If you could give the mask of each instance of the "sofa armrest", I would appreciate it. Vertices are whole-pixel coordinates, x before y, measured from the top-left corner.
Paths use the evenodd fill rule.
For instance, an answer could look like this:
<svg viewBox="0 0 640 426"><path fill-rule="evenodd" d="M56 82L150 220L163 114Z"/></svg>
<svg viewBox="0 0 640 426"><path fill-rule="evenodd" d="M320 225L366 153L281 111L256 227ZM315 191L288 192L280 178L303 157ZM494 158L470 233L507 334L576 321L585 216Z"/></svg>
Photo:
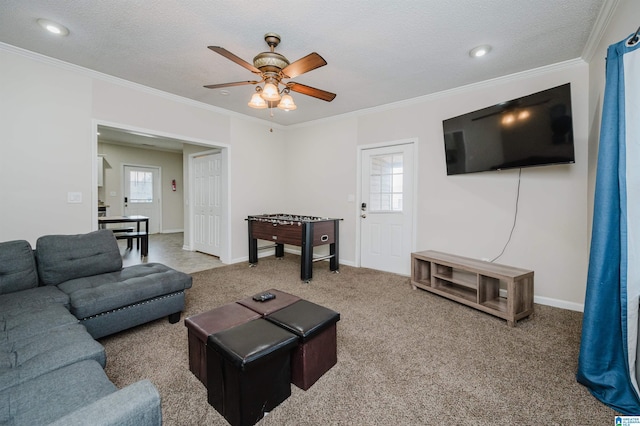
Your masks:
<svg viewBox="0 0 640 426"><path fill-rule="evenodd" d="M50 425L57 426L85 426L89 420L92 425L101 426L113 425L126 426L157 426L162 424L161 402L159 393L153 384L148 380L141 380L104 397L61 418Z"/></svg>

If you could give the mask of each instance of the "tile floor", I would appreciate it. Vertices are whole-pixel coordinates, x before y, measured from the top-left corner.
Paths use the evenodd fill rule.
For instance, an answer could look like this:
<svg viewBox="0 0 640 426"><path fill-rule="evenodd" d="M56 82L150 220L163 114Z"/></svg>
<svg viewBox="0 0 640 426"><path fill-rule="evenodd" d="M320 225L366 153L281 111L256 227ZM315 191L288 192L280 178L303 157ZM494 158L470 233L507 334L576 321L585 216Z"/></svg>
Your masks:
<svg viewBox="0 0 640 426"><path fill-rule="evenodd" d="M133 250L126 249L126 240L118 240L118 244L123 258L123 266L128 266L143 263L162 263L177 270L187 273L191 273L222 266L224 265L218 257L194 251L183 250L183 245L184 241L182 232L178 233L160 234L153 234L149 236L149 252L146 258L141 257L139 249L136 248L136 242L133 243Z"/></svg>

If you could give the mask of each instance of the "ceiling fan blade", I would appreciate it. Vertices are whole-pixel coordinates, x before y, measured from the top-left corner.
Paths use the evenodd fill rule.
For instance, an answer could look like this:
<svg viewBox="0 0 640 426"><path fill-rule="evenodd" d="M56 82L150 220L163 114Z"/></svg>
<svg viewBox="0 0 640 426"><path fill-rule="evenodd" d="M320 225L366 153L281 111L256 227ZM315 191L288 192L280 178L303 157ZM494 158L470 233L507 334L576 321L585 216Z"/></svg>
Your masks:
<svg viewBox="0 0 640 426"><path fill-rule="evenodd" d="M254 85L260 83L257 81L238 81L240 82L236 82L217 84L207 85L203 86L206 88L213 89L228 87L239 86L243 85L254 84Z"/></svg>
<svg viewBox="0 0 640 426"><path fill-rule="evenodd" d="M294 78L302 74L328 64L320 55L314 52L296 61L285 67L282 71L288 78Z"/></svg>
<svg viewBox="0 0 640 426"><path fill-rule="evenodd" d="M314 97L325 101L330 102L336 97L336 94L326 91L301 84L292 82L290 82L286 85L289 89L295 92Z"/></svg>
<svg viewBox="0 0 640 426"><path fill-rule="evenodd" d="M251 64L232 53L225 49L221 47L217 46L208 46L208 48L217 53L245 68L254 73L260 74L260 70Z"/></svg>

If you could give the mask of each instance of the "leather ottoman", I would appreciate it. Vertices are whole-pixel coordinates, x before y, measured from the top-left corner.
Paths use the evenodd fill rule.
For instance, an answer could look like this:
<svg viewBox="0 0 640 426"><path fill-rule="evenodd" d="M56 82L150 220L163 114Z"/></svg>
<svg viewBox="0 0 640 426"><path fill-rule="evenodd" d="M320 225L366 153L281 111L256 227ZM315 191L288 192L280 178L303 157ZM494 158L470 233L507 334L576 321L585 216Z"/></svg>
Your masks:
<svg viewBox="0 0 640 426"><path fill-rule="evenodd" d="M300 337L299 343L292 353L291 366L292 383L303 390L307 390L325 373L337 363L337 331L336 324L340 317L339 313L327 308L305 300L300 300L265 317L265 319L295 334Z"/></svg>
<svg viewBox="0 0 640 426"><path fill-rule="evenodd" d="M300 297L275 289L271 289L266 291L275 295L276 297L273 299L262 302L254 300L252 296L238 301L236 302L262 315L263 316L268 315L278 310L290 305L296 301L301 300Z"/></svg>
<svg viewBox="0 0 640 426"><path fill-rule="evenodd" d="M258 313L236 303L230 303L212 310L186 318L184 322L188 330L189 369L207 387L207 366L206 347L208 336L212 334L216 333L261 317Z"/></svg>
<svg viewBox="0 0 640 426"><path fill-rule="evenodd" d="M276 407L291 395L290 379L291 375L290 354L292 348L297 344L298 336L263 319L256 319L209 336L207 344L207 379L208 401L232 426L250 426L256 423L268 412Z"/></svg>

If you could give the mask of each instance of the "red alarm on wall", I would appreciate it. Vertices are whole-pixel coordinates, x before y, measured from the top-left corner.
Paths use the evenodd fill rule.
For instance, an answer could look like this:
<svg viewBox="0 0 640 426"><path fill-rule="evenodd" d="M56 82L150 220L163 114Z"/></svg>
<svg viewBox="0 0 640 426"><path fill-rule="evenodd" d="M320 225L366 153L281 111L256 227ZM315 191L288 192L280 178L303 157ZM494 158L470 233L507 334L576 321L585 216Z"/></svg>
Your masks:
<svg viewBox="0 0 640 426"><path fill-rule="evenodd" d="M176 189L176 181L174 178L171 183L172 191L174 191L175 193Z"/></svg>

